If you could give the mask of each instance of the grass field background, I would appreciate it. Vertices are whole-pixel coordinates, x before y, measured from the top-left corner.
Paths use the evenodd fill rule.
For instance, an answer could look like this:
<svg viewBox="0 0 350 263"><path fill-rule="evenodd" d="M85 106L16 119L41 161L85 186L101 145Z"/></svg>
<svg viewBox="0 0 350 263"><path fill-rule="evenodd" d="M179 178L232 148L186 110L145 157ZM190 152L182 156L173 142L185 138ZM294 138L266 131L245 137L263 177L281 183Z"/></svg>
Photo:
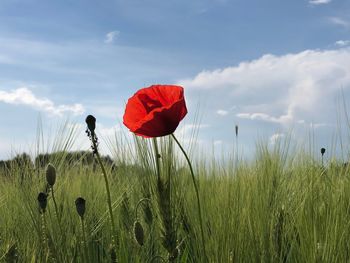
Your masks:
<svg viewBox="0 0 350 263"><path fill-rule="evenodd" d="M204 227L206 249L209 262L348 262L350 258L350 168L342 162L327 158L322 166L321 153L315 155L296 148L290 149L288 137L273 147L263 142L257 143L255 157L249 161L241 160L236 154L225 159L199 158L192 162L199 185ZM74 131L63 130L51 147L56 153L33 163L20 157L0 168L0 258L6 262L111 262L112 233L109 221L105 187L100 167L90 153L69 154L69 150L74 141ZM115 154L112 163L107 158L103 161L108 173L117 238L115 253L119 262L204 262L196 199L189 169L183 157L170 137L159 139L161 175L165 185L169 185L168 221L164 224L164 214L161 210L157 185L154 153L150 140L137 137L128 147L121 147L122 140L109 143ZM57 211L50 192L45 213L40 213L37 198L39 192L45 192L47 186L45 172L48 161L56 167L57 178L54 189ZM171 237L175 243L177 256L171 260L163 240L170 238L164 234L166 226L173 232ZM86 201L86 211L84 217L84 231L74 203L77 197L83 197ZM135 240L134 221L140 222L144 232L144 241L142 246ZM188 149L189 145L184 144L184 148Z"/></svg>

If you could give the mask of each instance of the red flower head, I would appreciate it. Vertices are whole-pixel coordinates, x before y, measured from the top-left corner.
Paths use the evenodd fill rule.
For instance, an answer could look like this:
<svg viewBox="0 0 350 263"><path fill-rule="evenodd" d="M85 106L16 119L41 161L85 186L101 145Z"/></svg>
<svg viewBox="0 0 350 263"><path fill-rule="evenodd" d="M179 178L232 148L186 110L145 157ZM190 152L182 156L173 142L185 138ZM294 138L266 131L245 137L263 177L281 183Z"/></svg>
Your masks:
<svg viewBox="0 0 350 263"><path fill-rule="evenodd" d="M187 113L187 110L184 97L184 92L182 86L168 85L153 85L149 87L141 89L134 94L128 101L125 110L123 121L124 125L128 127L131 131L137 135L145 137L158 137L168 135L174 132L180 121L184 118Z"/></svg>

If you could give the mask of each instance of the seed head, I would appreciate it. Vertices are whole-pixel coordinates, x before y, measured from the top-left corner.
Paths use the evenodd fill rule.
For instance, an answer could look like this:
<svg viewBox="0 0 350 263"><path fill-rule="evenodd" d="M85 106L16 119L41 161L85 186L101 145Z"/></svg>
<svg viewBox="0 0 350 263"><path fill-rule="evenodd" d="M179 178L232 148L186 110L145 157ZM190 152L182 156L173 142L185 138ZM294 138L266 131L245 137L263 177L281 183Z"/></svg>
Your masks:
<svg viewBox="0 0 350 263"><path fill-rule="evenodd" d="M321 148L321 151L322 157L325 153L326 149L325 148Z"/></svg>
<svg viewBox="0 0 350 263"><path fill-rule="evenodd" d="M46 212L45 211L47 204L47 194L42 192L41 191L38 195L37 199L38 201L39 206L42 211L42 212Z"/></svg>
<svg viewBox="0 0 350 263"><path fill-rule="evenodd" d="M137 242L140 246L143 246L144 244L144 230L140 222L139 221L135 221L134 226L134 237Z"/></svg>
<svg viewBox="0 0 350 263"><path fill-rule="evenodd" d="M94 116L90 115L89 114L86 118L86 120L85 120L87 124L88 128L90 131L91 132L93 133L95 131L96 125L96 118Z"/></svg>
<svg viewBox="0 0 350 263"><path fill-rule="evenodd" d="M85 208L86 210L85 204L86 202L84 198L80 197L76 199L75 202L77 212L80 217L83 217L85 213Z"/></svg>
<svg viewBox="0 0 350 263"><path fill-rule="evenodd" d="M47 165L46 172L46 178L47 182L50 187L54 186L56 179L56 171L55 167L51 164L50 163Z"/></svg>

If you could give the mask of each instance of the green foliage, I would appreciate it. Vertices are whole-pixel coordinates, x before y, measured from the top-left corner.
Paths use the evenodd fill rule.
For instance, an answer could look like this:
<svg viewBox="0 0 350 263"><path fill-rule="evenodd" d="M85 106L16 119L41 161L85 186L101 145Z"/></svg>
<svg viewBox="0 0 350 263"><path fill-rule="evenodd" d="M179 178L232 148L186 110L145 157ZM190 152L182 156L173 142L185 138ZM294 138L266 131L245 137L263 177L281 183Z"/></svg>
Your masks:
<svg viewBox="0 0 350 263"><path fill-rule="evenodd" d="M157 184L154 154L148 140L136 138L136 156L134 162L105 160L110 182L112 203L118 235L118 246L116 251L110 251L111 236L104 183L100 168L94 162L89 153L79 153L59 152L53 155L43 155L31 163L26 155L19 157L0 168L0 259L6 262L111 262L111 257L117 257L120 262L162 262L161 258L169 260L169 252L176 253L175 262L201 262L201 241L196 198L188 168L181 156L174 152L174 146L166 139L160 140L160 155L162 175L161 184ZM305 154L288 154L288 145L271 148L259 143L255 160L248 163L232 161L225 165L217 161L209 164L204 162L193 163L198 177L205 230L207 254L211 262L350 262L350 172L349 167L336 162L324 166ZM45 168L48 161L56 165L57 172L55 187L56 210L50 191L48 196L45 214L39 212L37 197L39 192L46 192ZM84 234L81 230L81 223L74 202L80 195L86 200L86 210L84 216ZM143 197L150 201L141 203L137 217L135 213L137 204ZM171 191L167 187L171 182ZM137 219L137 226L132 227Z"/></svg>

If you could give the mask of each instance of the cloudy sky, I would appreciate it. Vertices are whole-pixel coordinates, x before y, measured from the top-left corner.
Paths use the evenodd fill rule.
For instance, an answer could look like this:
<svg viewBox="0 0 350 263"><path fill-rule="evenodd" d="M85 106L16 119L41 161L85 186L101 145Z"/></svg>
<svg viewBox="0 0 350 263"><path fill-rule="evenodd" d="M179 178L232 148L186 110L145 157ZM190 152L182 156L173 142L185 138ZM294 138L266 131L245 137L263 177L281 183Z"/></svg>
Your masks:
<svg viewBox="0 0 350 263"><path fill-rule="evenodd" d="M86 114L93 114L97 117L101 135L113 134L113 129L128 131L120 125L126 100L138 89L156 83L180 84L184 86L189 113L177 132L186 137L194 126L199 131L198 144L231 149L234 138L234 125L239 124L239 142L243 151L249 155L256 140L261 137L273 144L276 138L283 138L292 130L294 139L299 141L312 131L316 140L316 147L330 145L339 125L343 98L348 102L350 94L350 0L300 0L292 1L270 0L176 0L107 0L103 1L77 0L46 1L41 0L1 0L0 5L0 98L1 128L0 158L6 158L31 146L35 140L39 117L45 128L51 129L69 118L73 122L84 124ZM200 122L195 121L198 110Z"/></svg>

